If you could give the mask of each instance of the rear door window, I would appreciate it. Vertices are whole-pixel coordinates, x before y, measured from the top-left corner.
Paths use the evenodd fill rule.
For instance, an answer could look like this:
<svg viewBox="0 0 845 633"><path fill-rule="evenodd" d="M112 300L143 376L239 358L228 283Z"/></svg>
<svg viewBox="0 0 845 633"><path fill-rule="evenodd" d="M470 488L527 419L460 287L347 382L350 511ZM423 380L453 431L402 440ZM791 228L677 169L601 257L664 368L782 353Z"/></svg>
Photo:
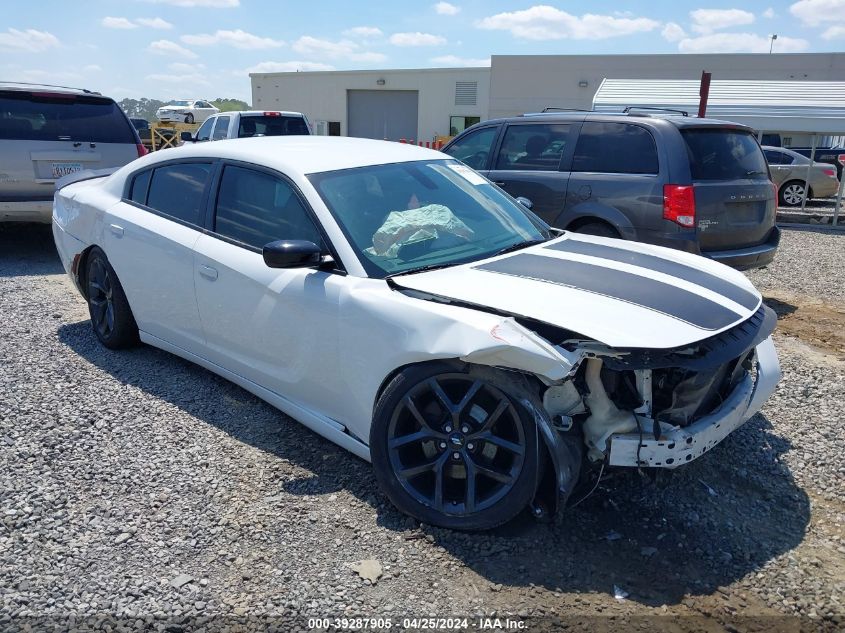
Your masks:
<svg viewBox="0 0 845 633"><path fill-rule="evenodd" d="M238 138L259 136L309 135L309 131L305 121L301 116L269 115L258 115L254 116L241 116L238 131Z"/></svg>
<svg viewBox="0 0 845 633"><path fill-rule="evenodd" d="M102 97L83 95L57 95L49 93L6 91L0 93L0 140L27 140L50 141L64 140L101 143L117 143L136 144L135 132L127 118L113 100Z"/></svg>
<svg viewBox="0 0 845 633"><path fill-rule="evenodd" d="M622 173L633 174L657 174L659 169L656 144L650 132L641 126L624 123L602 122L584 122L574 151L572 172Z"/></svg>
<svg viewBox="0 0 845 633"><path fill-rule="evenodd" d="M226 166L220 184L215 217L215 232L221 235L258 249L273 241L282 239L307 240L322 246L320 234L314 222L290 184L284 180L269 174L239 167Z"/></svg>
<svg viewBox="0 0 845 633"><path fill-rule="evenodd" d="M765 157L755 138L751 133L739 130L716 128L690 128L681 130L682 136L686 142L693 180L732 180L743 179L766 180L770 177Z"/></svg>
<svg viewBox="0 0 845 633"><path fill-rule="evenodd" d="M492 147L499 130L499 126L491 126L472 131L458 139L443 151L447 154L459 160L471 168L478 170L483 170L487 168L488 160L492 151Z"/></svg>
<svg viewBox="0 0 845 633"><path fill-rule="evenodd" d="M494 169L506 170L557 171L567 142L570 126L565 124L529 124L527 125L509 125L506 130Z"/></svg>
<svg viewBox="0 0 845 633"><path fill-rule="evenodd" d="M196 225L200 225L201 207L203 195L213 165L206 163L179 163L156 168L153 173L147 198L147 206L180 221Z"/></svg>

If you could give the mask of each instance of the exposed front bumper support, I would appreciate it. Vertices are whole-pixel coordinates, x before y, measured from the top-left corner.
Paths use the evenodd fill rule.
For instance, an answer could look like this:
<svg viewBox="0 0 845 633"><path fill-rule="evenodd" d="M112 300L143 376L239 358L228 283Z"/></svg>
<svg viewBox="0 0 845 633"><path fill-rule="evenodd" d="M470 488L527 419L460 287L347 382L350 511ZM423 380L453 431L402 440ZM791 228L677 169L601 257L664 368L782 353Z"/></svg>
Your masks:
<svg viewBox="0 0 845 633"><path fill-rule="evenodd" d="M749 375L739 384L721 406L711 414L684 428L680 428L664 433L658 441L649 433L630 433L613 435L610 440L609 466L637 466L667 468L672 469L692 461L707 452L756 413L774 390L781 376L779 364L772 340L770 336L756 346L756 381Z"/></svg>

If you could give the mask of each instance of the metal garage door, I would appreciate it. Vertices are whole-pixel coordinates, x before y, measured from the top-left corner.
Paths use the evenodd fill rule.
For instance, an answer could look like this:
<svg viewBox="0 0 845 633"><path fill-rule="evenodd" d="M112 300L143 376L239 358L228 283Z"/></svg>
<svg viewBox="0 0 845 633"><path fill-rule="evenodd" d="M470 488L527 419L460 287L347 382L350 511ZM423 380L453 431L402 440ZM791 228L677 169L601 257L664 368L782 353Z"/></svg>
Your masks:
<svg viewBox="0 0 845 633"><path fill-rule="evenodd" d="M348 135L354 137L395 140L417 138L418 108L418 91L370 90L348 90L347 96L348 118Z"/></svg>

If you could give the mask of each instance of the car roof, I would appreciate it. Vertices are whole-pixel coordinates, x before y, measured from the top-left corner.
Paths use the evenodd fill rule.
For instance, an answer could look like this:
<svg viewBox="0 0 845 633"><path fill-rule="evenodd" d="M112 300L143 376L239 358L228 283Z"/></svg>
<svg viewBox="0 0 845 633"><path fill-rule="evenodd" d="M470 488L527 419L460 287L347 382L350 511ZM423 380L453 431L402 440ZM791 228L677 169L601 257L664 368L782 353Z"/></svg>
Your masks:
<svg viewBox="0 0 845 633"><path fill-rule="evenodd" d="M45 92L50 92L58 94L68 94L89 95L102 96L100 92L93 91L89 89L38 83L0 81L0 90L8 90L28 92L34 91Z"/></svg>
<svg viewBox="0 0 845 633"><path fill-rule="evenodd" d="M428 160L454 160L438 151L403 143L359 138L299 135L219 140L212 143L188 144L162 152L156 152L142 159L149 164L173 159L200 158L221 158L247 162L265 166L290 174L308 174L384 164Z"/></svg>
<svg viewBox="0 0 845 633"><path fill-rule="evenodd" d="M631 112L633 113L611 112L582 111L531 113L483 121L475 126L496 123L509 123L541 120L551 122L579 122L584 121L617 122L623 119L631 121L659 125L665 125L669 124L679 128L710 127L727 127L751 130L748 126L734 122L717 119L677 115L657 112L649 113Z"/></svg>

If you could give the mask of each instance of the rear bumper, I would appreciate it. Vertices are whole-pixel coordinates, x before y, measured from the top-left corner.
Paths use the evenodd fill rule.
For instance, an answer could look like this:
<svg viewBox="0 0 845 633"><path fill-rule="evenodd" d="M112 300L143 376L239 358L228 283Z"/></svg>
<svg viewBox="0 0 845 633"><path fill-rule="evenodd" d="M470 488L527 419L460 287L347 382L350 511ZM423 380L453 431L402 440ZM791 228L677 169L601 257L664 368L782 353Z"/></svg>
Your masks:
<svg viewBox="0 0 845 633"><path fill-rule="evenodd" d="M39 201L0 202L0 222L11 222L15 221L26 222L51 223L53 200Z"/></svg>
<svg viewBox="0 0 845 633"><path fill-rule="evenodd" d="M756 381L749 375L737 386L733 392L717 410L685 428L679 428L664 434L656 441L650 433L641 438L639 433L618 434L611 437L609 462L610 466L640 466L673 469L692 461L707 452L754 415L773 392L781 376L780 366L771 336L756 346Z"/></svg>
<svg viewBox="0 0 845 633"><path fill-rule="evenodd" d="M811 183L810 187L813 198L825 198L833 196L837 194L839 186L839 182L837 179L829 178L828 179L820 180Z"/></svg>
<svg viewBox="0 0 845 633"><path fill-rule="evenodd" d="M78 269L82 252L86 249L86 244L76 238L66 231L54 220L52 223L53 235L56 248L63 266L66 272L70 277L79 291L84 296L82 289L79 283L79 273Z"/></svg>
<svg viewBox="0 0 845 633"><path fill-rule="evenodd" d="M745 270L765 266L772 262L779 244L781 235L780 228L774 226L766 243L755 246L725 251L715 251L701 252L704 256L739 270Z"/></svg>

